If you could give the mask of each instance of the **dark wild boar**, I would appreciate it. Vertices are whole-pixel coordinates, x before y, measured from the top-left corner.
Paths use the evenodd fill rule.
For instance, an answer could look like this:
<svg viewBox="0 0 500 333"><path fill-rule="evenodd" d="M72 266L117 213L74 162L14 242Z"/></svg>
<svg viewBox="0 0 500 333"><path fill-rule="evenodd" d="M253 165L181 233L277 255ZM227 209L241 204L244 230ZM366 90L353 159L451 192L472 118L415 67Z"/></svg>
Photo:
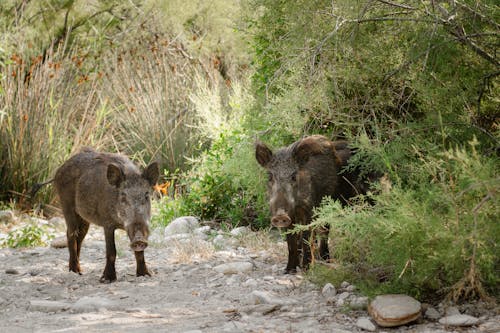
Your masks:
<svg viewBox="0 0 500 333"><path fill-rule="evenodd" d="M112 282L116 280L115 262L116 256L115 239L114 235L115 229L124 229L127 233L130 240L130 245L135 254L137 266L136 271L137 276L150 275L144 257L144 249L148 246L149 226L151 208L150 197L152 193L152 188L159 176L159 165L155 162L151 164L142 172L126 157L119 154L101 153L89 148L84 148L81 152L73 156L58 169L53 180L62 205L63 211L67 226L67 239L69 251L69 270L81 274L79 261L81 245L91 223L104 227L106 246L106 265L100 282Z"/></svg>
<svg viewBox="0 0 500 333"><path fill-rule="evenodd" d="M273 226L289 229L293 228L295 224L308 225L311 221L314 207L318 207L325 196L340 200L345 206L350 198L367 191L368 183L360 180L356 172L340 172L347 164L352 152L346 141L339 141L333 142L320 135L313 135L302 139L273 153L266 145L260 142L256 142L256 158L259 164L269 172L268 192L271 214L271 222ZM307 269L311 261L311 252L310 247L307 243L310 238L310 231L306 231L300 236L295 233L287 233L288 261L285 273L295 273L299 263L299 245L302 252L302 268ZM328 237L321 237L320 242L320 257L325 260L329 258L328 243Z"/></svg>

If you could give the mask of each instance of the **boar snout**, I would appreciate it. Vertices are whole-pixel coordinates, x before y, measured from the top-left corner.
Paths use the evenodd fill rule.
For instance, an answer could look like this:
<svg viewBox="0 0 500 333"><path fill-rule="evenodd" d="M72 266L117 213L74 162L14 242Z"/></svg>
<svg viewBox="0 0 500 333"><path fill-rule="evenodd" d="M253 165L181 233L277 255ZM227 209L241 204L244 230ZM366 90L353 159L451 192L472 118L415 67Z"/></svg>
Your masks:
<svg viewBox="0 0 500 333"><path fill-rule="evenodd" d="M133 251L138 252L144 251L147 246L148 246L147 235L144 235L143 231L137 230L130 238L131 242L130 246Z"/></svg>
<svg viewBox="0 0 500 333"><path fill-rule="evenodd" d="M284 213L285 212L280 212L280 213L272 217L271 222L273 226L278 227L284 228L290 226L291 224L291 219L288 214Z"/></svg>

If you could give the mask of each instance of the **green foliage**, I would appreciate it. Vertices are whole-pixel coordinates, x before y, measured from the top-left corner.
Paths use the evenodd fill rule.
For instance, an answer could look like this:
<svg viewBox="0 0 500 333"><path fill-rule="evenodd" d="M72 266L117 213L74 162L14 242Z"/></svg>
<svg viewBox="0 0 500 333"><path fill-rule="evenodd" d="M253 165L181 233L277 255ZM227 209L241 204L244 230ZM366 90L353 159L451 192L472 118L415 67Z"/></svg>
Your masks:
<svg viewBox="0 0 500 333"><path fill-rule="evenodd" d="M498 176L498 159L481 157L476 151L477 141L471 141L469 148L458 148L442 151L436 146L436 151L413 160L410 167L414 172L407 174L407 180L394 184L392 190L383 192L375 197L376 203L372 208L362 204L343 208L336 202L329 201L318 211L314 225L331 225L332 256L362 285L373 292L408 292L420 298L429 298L436 294L448 294L455 299L485 296L485 289L491 294L498 294L499 279L496 273L499 264L498 249L500 230L497 219L499 213L498 194L500 183ZM393 160L389 154L388 161L397 169L408 160Z"/></svg>
<svg viewBox="0 0 500 333"><path fill-rule="evenodd" d="M45 228L37 226L32 224L29 224L23 227L15 229L7 234L7 237L0 243L0 247L4 246L12 248L33 247L46 246L48 242L52 237L52 236L48 234Z"/></svg>

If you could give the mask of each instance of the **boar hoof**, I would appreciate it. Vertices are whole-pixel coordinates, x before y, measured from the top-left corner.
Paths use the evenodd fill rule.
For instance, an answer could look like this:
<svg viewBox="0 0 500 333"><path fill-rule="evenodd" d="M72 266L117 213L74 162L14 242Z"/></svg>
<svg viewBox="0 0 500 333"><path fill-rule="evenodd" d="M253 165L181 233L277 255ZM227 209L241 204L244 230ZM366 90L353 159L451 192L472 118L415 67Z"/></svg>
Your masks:
<svg viewBox="0 0 500 333"><path fill-rule="evenodd" d="M108 274L104 273L100 279L100 282L103 283L111 283L117 280L116 275L117 274Z"/></svg>
<svg viewBox="0 0 500 333"><path fill-rule="evenodd" d="M151 276L151 273L150 272L147 268L142 270L137 270L136 275L136 276L140 277L138 276Z"/></svg>
<svg viewBox="0 0 500 333"><path fill-rule="evenodd" d="M296 274L297 272L296 268L286 268L284 272L284 274Z"/></svg>

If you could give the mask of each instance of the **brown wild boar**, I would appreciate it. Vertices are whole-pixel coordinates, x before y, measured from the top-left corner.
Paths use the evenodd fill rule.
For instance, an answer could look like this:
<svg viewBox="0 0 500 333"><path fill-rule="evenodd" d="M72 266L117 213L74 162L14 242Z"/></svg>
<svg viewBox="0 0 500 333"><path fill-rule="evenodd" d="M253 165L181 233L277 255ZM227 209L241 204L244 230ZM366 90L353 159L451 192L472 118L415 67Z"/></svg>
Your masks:
<svg viewBox="0 0 500 333"><path fill-rule="evenodd" d="M159 176L159 167L157 162L152 163L142 172L126 157L119 154L101 153L89 148L85 148L70 158L57 170L53 181L62 205L67 227L67 239L69 251L69 270L81 274L81 270L79 262L81 246L91 223L104 227L106 246L106 265L100 281L105 282L112 282L116 280L115 262L116 256L115 239L114 235L115 229L124 229L128 235L131 247L135 254L137 266L136 271L137 276L150 275L144 257L144 249L148 246L149 226L151 208L150 197L152 193L152 188Z"/></svg>
<svg viewBox="0 0 500 333"><path fill-rule="evenodd" d="M356 172L342 170L347 164L352 152L346 141L339 141L333 142L321 135L313 135L302 139L273 153L266 145L260 142L256 143L256 158L259 164L268 171L268 193L270 205L272 225L280 228L291 229L297 224L306 225L311 222L314 207L318 207L325 196L340 200L343 204L347 204L349 199L368 190L368 183L361 180ZM310 231L304 231L301 236L295 233L287 233L288 261L285 273L295 273L299 263L299 245L302 252L302 268L307 269L311 261L311 250L307 243L310 238ZM320 258L329 260L328 238L323 236L320 241Z"/></svg>

